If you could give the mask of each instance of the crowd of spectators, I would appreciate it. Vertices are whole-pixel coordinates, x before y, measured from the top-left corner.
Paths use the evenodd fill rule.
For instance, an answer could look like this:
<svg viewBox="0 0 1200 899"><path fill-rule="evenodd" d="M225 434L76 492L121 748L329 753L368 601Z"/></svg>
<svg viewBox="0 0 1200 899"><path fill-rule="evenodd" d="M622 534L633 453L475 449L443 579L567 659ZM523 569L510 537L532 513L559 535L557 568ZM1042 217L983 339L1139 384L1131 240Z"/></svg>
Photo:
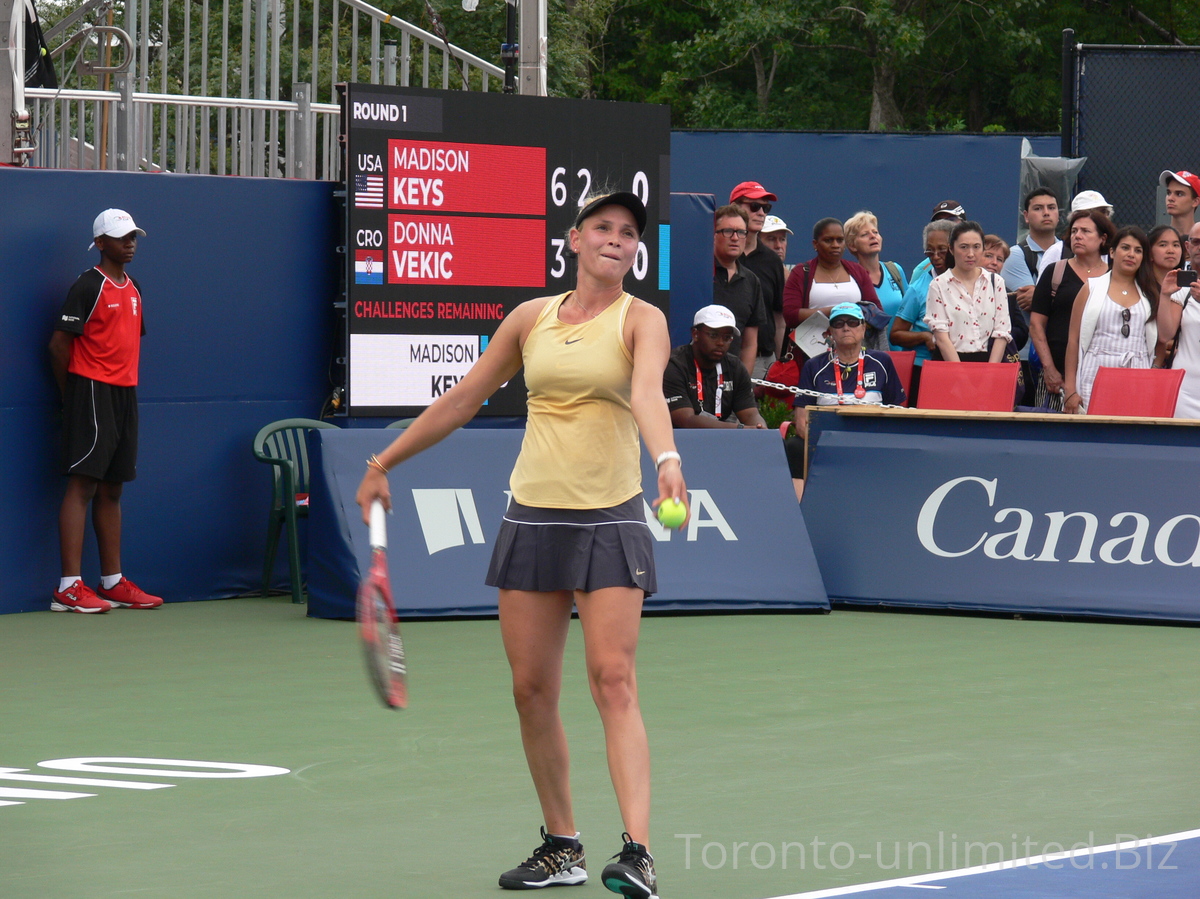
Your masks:
<svg viewBox="0 0 1200 899"><path fill-rule="evenodd" d="M884 226L870 210L859 210L845 220L823 217L812 226L811 254L777 212L778 197L757 181L739 182L714 216L714 280L712 304L696 312L691 343L677 349L664 382L676 427L763 427L757 408L750 407L749 379L769 381L773 363L793 359L803 388L823 395L795 396L797 432L802 435L807 406L849 402L895 403L900 382L886 351L915 351L905 401L918 406L921 370L925 360L1022 363L1015 409L1085 414L1098 367L1185 369L1175 417L1200 418L1200 285L1194 280L1200 267L1200 177L1186 171L1162 172L1169 222L1146 232L1136 224L1117 228L1112 207L1097 190L1079 191L1062 222L1059 196L1042 186L1023 197L1024 234L1010 242L972 219L957 199L938 202L923 233L924 258L910 268L884 257ZM871 389L859 380L868 376L888 389Z"/></svg>

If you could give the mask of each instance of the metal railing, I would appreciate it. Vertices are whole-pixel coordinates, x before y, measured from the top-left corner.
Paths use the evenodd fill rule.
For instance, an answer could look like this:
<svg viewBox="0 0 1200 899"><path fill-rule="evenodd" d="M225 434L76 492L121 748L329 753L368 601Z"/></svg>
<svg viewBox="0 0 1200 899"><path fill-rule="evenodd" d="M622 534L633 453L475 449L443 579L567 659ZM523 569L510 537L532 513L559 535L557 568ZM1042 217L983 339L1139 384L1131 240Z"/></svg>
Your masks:
<svg viewBox="0 0 1200 899"><path fill-rule="evenodd" d="M337 147L339 108L334 104L312 104L305 102L172 95L130 92L128 99L116 91L30 89L25 90L40 143L30 162L36 166L78 169L111 169L337 180L339 161ZM302 94L309 85L295 84L295 93Z"/></svg>
<svg viewBox="0 0 1200 899"><path fill-rule="evenodd" d="M220 0L184 0L177 11L168 0L130 0L122 11L123 27L114 26L114 0L94 0L86 15L49 30L53 56L61 73L61 90L28 88L25 93L38 143L30 164L51 167L187 172L337 180L339 176L338 117L335 84L353 82L485 91L503 86L504 70L361 0ZM231 31L240 33L240 41L231 40Z"/></svg>

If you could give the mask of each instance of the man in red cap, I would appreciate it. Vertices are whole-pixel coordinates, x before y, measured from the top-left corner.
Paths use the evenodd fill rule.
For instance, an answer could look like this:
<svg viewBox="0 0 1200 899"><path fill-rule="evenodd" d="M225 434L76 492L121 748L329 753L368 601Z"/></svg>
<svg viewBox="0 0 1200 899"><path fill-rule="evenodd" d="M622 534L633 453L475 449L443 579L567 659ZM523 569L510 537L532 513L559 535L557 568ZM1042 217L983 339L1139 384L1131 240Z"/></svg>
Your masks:
<svg viewBox="0 0 1200 899"><path fill-rule="evenodd" d="M1165 208L1171 219L1171 223L1178 233L1186 238L1194 224L1197 206L1200 206L1200 177L1188 171L1163 171L1160 175L1160 183L1166 190Z"/></svg>
<svg viewBox="0 0 1200 899"><path fill-rule="evenodd" d="M777 199L776 195L768 191L759 182L747 181L739 184L731 191L730 204L738 206L746 213L748 231L741 261L759 279L767 315L767 324L759 329L757 355L751 371L752 377L761 379L779 354L785 331L782 308L783 291L786 280L786 273L782 261L775 252L758 240L766 219Z"/></svg>

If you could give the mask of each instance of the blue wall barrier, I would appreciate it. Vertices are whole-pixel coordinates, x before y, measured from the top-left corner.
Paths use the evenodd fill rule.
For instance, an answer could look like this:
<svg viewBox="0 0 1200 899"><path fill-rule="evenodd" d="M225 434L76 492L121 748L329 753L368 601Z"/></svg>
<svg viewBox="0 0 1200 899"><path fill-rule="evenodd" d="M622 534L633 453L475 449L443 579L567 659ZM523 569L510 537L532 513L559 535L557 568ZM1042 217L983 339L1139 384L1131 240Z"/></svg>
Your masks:
<svg viewBox="0 0 1200 899"><path fill-rule="evenodd" d="M59 472L59 400L46 349L66 291L80 273L98 261L98 251L86 250L94 217L109 205L126 209L147 233L129 270L143 287L147 333L142 344L140 387L141 423L138 477L124 492L123 570L140 585L173 601L242 594L260 581L269 501L269 469L251 457L251 440L263 423L296 415L316 417L329 390L328 371L335 327L331 304L338 284L333 184L244 178L36 170L0 168L0 190L6 211L0 218L0 265L6 273L0 308L2 398L0 402L0 455L10 480L0 497L0 613L46 609L59 576L57 517L65 482ZM89 526L83 573L90 584L98 580L98 564Z"/></svg>
<svg viewBox="0 0 1200 899"><path fill-rule="evenodd" d="M718 206L725 203L737 182L757 180L780 198L772 212L785 220L796 235L789 240L788 263L797 264L812 258L812 225L828 215L844 220L861 209L871 209L879 218L884 242L883 257L901 264L908 273L922 258L921 232L935 204L951 198L962 203L970 217L1011 242L1017 230L1021 136L1003 135L745 132L672 132L672 191L714 194ZM1030 138L1035 155L1057 156L1061 147L1058 136Z"/></svg>
<svg viewBox="0 0 1200 899"><path fill-rule="evenodd" d="M713 231L712 214L715 209L714 198L706 194L671 193L671 282L669 324L672 347L691 342L691 327L696 310L712 303L713 277Z"/></svg>
<svg viewBox="0 0 1200 899"><path fill-rule="evenodd" d="M802 514L794 499L782 445L776 433L747 430L738 432L680 431L675 436L684 461L693 518L679 533L653 526L659 591L645 603L648 609L829 608ZM495 536L507 503L508 479L524 433L508 430L463 430L397 468L390 477L394 513L388 519L388 561L398 613L430 616L496 613L496 590L483 584ZM309 614L316 617L353 618L354 593L370 558L366 528L353 498L369 454L381 451L395 436L395 431L323 430L309 434L314 471L310 511ZM653 464L643 453L643 485L656 484Z"/></svg>
<svg viewBox="0 0 1200 899"><path fill-rule="evenodd" d="M130 269L145 289L147 307L141 378L142 431L138 478L124 495L124 569L144 587L175 601L237 595L258 584L270 473L250 455L250 440L262 424L288 416L316 417L330 388L328 375L337 326L332 306L341 273L335 184L246 178L0 168L5 214L0 219L0 257L7 275L0 302L4 347L0 362L6 390L0 401L0 457L15 476L0 497L0 564L9 575L0 583L0 613L44 609L59 572L57 513L64 482L58 471L59 403L45 348L68 285L98 257L86 249L94 215L107 206L125 207L148 232ZM685 133L673 133L672 190L724 198L739 179L758 178L783 197L778 210L798 232L795 244L808 249L803 219L870 206L883 217L888 254L911 265L920 255L919 232L933 203L950 195L964 201L972 215L994 201L997 231L1014 222L1019 139L1004 136ZM672 200L672 338L682 344L711 277L708 199L699 197ZM90 535L83 570L90 583L99 573ZM276 584L283 584L285 565L279 562Z"/></svg>
<svg viewBox="0 0 1200 899"><path fill-rule="evenodd" d="M830 599L868 604L1200 621L1200 448L1200 421L1170 425L1112 424L1069 415L1049 420L935 417L919 411L887 414L815 412L810 423L812 446L803 506Z"/></svg>

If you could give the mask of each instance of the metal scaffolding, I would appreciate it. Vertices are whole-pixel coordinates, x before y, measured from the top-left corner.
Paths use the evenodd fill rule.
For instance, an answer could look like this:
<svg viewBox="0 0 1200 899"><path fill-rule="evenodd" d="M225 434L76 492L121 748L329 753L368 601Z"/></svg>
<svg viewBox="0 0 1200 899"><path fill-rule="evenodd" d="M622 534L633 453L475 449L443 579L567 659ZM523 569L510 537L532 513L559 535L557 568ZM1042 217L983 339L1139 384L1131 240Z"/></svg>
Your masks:
<svg viewBox="0 0 1200 899"><path fill-rule="evenodd" d="M503 89L505 70L361 0L88 0L45 33L61 85L57 89L24 87L24 0L0 0L0 49L7 64L0 71L0 115L12 111L14 127L0 126L0 162L48 167L206 173L335 180L339 178L337 83L352 82L484 91ZM545 0L511 0L521 10L520 93L544 95L546 50Z"/></svg>

